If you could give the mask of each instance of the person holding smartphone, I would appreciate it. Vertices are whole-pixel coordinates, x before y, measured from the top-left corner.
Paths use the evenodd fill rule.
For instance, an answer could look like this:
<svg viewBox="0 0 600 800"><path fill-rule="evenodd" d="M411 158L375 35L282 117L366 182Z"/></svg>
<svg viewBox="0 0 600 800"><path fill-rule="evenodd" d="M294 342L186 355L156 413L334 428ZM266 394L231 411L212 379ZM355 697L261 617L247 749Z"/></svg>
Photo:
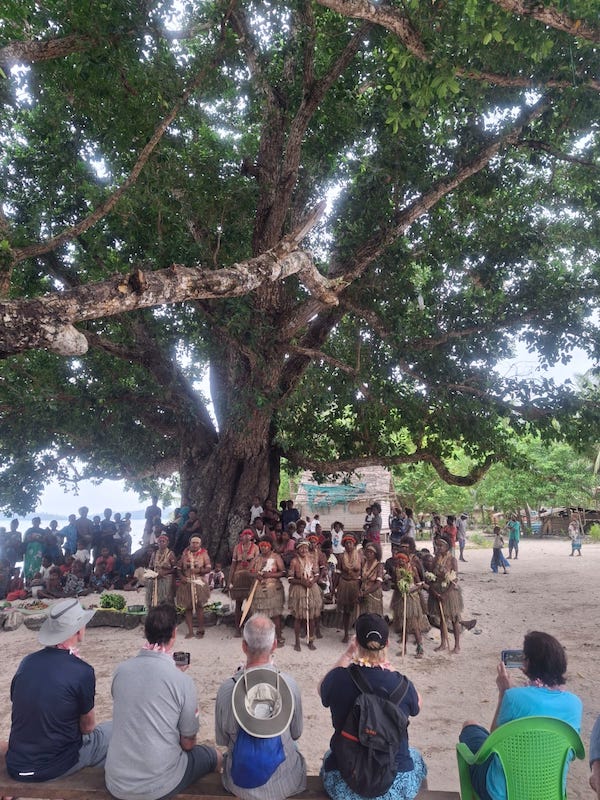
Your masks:
<svg viewBox="0 0 600 800"><path fill-rule="evenodd" d="M222 755L213 747L196 744L199 721L197 692L193 679L187 674L187 658L178 664L172 654L177 632L177 616L175 606L166 603L150 608L145 621L145 633L147 642L138 654L117 666L112 683L115 741L109 747L105 767L105 783L112 796L121 800L157 800L178 794L199 778L211 771L221 771Z"/></svg>
<svg viewBox="0 0 600 800"><path fill-rule="evenodd" d="M498 702L491 726L492 731L503 724L517 719L534 716L544 716L559 719L567 723L579 732L581 727L582 711L582 702L578 696L564 689L567 660L563 646L552 635L539 631L532 631L525 636L523 646L523 663L522 670L529 682L526 686L512 687L509 672L501 661L497 669ZM472 785L481 800L506 800L506 784L502 767L498 758L495 756L484 763L470 767ZM477 752L489 734L488 730L470 719L464 723L459 739L465 743L473 753Z"/></svg>

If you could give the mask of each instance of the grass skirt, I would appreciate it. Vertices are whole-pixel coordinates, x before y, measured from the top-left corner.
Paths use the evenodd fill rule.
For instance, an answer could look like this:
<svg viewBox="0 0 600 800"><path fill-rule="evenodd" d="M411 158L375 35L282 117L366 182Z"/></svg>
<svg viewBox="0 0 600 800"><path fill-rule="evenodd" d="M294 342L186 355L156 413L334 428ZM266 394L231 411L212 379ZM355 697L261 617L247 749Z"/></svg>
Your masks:
<svg viewBox="0 0 600 800"><path fill-rule="evenodd" d="M251 614L260 613L270 617L275 617L282 614L285 600L284 589L280 579L269 579L258 584L252 601Z"/></svg>
<svg viewBox="0 0 600 800"><path fill-rule="evenodd" d="M147 579L145 599L147 609L154 605L159 605L162 603L174 604L174 575L167 575L167 576L151 579ZM157 583L156 595L158 600L154 603L154 584Z"/></svg>
<svg viewBox="0 0 600 800"><path fill-rule="evenodd" d="M251 587L255 579L255 574L247 570L237 570L234 576L233 585L230 591L230 598L233 600L243 600L247 598L250 592Z"/></svg>
<svg viewBox="0 0 600 800"><path fill-rule="evenodd" d="M337 589L337 610L343 613L355 614L358 602L358 598L360 585L358 580L348 580L340 579Z"/></svg>
<svg viewBox="0 0 600 800"><path fill-rule="evenodd" d="M407 632L413 631L416 628L424 633L430 628L429 623L422 610L421 600L418 592L414 592L406 595L407 607L406 611L407 627ZM395 589L393 593L390 607L393 613L393 628L396 633L402 633L404 615L404 604L405 596Z"/></svg>
<svg viewBox="0 0 600 800"><path fill-rule="evenodd" d="M412 771L398 773L394 782L388 791L374 800L414 800L418 794L422 781L426 778L427 768L420 752L413 747L409 747L409 753L413 761L414 767ZM333 800L363 800L363 798L348 787L338 770L325 771L322 766L320 774L325 789L329 797Z"/></svg>
<svg viewBox="0 0 600 800"><path fill-rule="evenodd" d="M294 618L303 620L307 618L307 589L300 584L290 585L288 603L289 610ZM317 584L313 584L308 590L308 604L309 618L313 619L319 616L323 605L321 591Z"/></svg>
<svg viewBox="0 0 600 800"><path fill-rule="evenodd" d="M463 609L462 591L457 587L449 587L441 596L441 600L446 623L453 622L460 622Z"/></svg>
<svg viewBox="0 0 600 800"><path fill-rule="evenodd" d="M383 616L383 594L380 586L378 589L368 594L362 599L360 601L359 612L360 614L367 613L374 613Z"/></svg>
<svg viewBox="0 0 600 800"><path fill-rule="evenodd" d="M195 604L196 608L201 607L208 602L210 595L210 588L204 581L200 582L200 578L196 578L197 583L193 584L187 583L180 583L177 589L176 599L177 605L187 610L193 609L192 600L192 588L195 593Z"/></svg>

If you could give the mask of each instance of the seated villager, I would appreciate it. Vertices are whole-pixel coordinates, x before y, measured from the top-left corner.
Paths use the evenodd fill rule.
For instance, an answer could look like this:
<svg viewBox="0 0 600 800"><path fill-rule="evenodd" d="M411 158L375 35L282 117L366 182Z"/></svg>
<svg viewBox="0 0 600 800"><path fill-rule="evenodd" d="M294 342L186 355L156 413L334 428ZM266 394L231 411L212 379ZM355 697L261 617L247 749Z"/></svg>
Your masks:
<svg viewBox="0 0 600 800"><path fill-rule="evenodd" d="M528 680L528 685L512 688L510 675L502 661L498 664L496 682L498 689L498 700L490 731L494 730L503 724L518 719L534 716L544 716L559 719L569 724L579 732L581 727L582 703L578 696L563 689L567 664L567 658L563 647L554 637L544 632L532 631L525 636L523 646L524 659L522 670ZM495 756L481 764L470 766L472 786L482 800L506 800L506 782L500 760ZM470 720L464 723L459 740L464 743L475 754L489 735L488 729ZM566 771L563 779L566 786Z"/></svg>
<svg viewBox="0 0 600 800"><path fill-rule="evenodd" d="M49 575L45 585L37 594L38 599L58 599L66 597L62 584L62 577L60 567L54 566L50 568Z"/></svg>
<svg viewBox="0 0 600 800"><path fill-rule="evenodd" d="M94 705L95 695L95 670L78 656L78 649L84 639L86 625L94 614L94 610L84 610L74 597L55 602L41 626L38 639L45 648L23 658L11 683L12 721L6 761L7 771L13 779L25 782L40 782L71 774L87 766L101 766L104 762L113 724L109 721L96 726Z"/></svg>
<svg viewBox="0 0 600 800"><path fill-rule="evenodd" d="M295 743L302 733L303 721L301 692L291 675L278 671L272 662L272 655L277 645L274 623L264 615L253 615L243 629L242 649L246 657L245 666L221 684L217 694L215 712L216 744L228 747L223 762L223 786L240 800L282 800L306 789L306 764ZM252 747L254 756L248 755Z"/></svg>
<svg viewBox="0 0 600 800"><path fill-rule="evenodd" d="M347 764L338 763L336 754L338 741L347 719L360 692L352 673L356 671L360 679L365 679L376 694L386 698L400 686L398 706L406 717L416 716L420 710L421 703L419 695L412 682L393 669L388 660L388 647L389 628L384 618L376 614L363 614L357 618L355 626L356 634L334 666L324 677L319 687L319 693L324 706L330 708L334 732L331 742L331 749L327 751L324 757L321 775L326 792L334 800L359 800L361 796L351 789L342 776ZM428 770L419 751L409 746L408 733L404 733L394 757L394 768L396 776L387 792L379 796L388 800L411 800L416 797Z"/></svg>
<svg viewBox="0 0 600 800"><path fill-rule="evenodd" d="M221 757L216 748L195 744L199 726L198 701L194 680L184 673L188 666L176 666L172 654L177 634L176 607L166 603L150 609L145 620L146 643L136 656L118 665L113 678L112 693L114 708L114 738L109 746L105 769L106 786L111 794L120 800L156 800L173 796L207 773L221 770Z"/></svg>

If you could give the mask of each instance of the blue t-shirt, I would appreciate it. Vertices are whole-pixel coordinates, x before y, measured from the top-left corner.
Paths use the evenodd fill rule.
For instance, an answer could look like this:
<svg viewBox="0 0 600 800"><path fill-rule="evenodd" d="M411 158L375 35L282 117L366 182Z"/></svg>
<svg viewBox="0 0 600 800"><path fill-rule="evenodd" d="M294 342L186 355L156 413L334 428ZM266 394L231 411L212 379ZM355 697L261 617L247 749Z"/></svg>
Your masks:
<svg viewBox="0 0 600 800"><path fill-rule="evenodd" d="M497 722L497 726L513 720L534 716L545 716L555 718L566 722L579 732L581 727L582 711L582 701L575 695L569 692L533 686L510 688L505 693L501 704ZM506 784L503 771L498 758L494 757L491 762L486 777L486 788L492 800L506 800ZM566 784L566 770L563 780Z"/></svg>
<svg viewBox="0 0 600 800"><path fill-rule="evenodd" d="M8 750L6 756L7 771L12 778L21 781L44 781L61 776L77 763L82 742L80 727L80 717L94 709L95 685L94 669L88 664L65 650L52 647L47 647L24 658L19 666L11 684L12 716Z"/></svg>
<svg viewBox="0 0 600 800"><path fill-rule="evenodd" d="M321 685L320 694L323 705L330 708L334 728L337 733L341 730L359 693L358 688L352 679L349 669L342 667L335 667L325 677ZM398 685L402 676L398 672L376 667L359 667L362 674L377 693L383 696L390 695ZM416 716L419 712L418 695L413 683L408 680L408 689L399 706L407 716ZM408 772L414 770L414 764L409 754L408 737L404 737L396 756L397 772ZM339 768L332 750L324 765L327 771Z"/></svg>

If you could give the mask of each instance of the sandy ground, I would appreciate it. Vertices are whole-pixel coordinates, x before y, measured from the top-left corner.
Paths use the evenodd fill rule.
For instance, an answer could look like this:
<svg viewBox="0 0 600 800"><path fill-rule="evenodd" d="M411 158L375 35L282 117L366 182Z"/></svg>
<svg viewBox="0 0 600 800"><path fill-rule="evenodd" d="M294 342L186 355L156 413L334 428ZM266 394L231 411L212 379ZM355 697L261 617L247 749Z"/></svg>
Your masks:
<svg viewBox="0 0 600 800"><path fill-rule="evenodd" d="M422 712L410 723L410 743L421 750L429 769L428 785L433 789L459 790L454 746L463 720L471 718L489 726L496 706L495 671L501 649L520 647L526 630L542 629L556 636L566 648L569 661L567 688L582 697L584 708L582 736L587 752L591 727L600 710L598 614L599 599L600 545L583 545L583 556L570 558L568 541L545 540L523 541L518 561L514 562L508 575L494 575L489 568L491 549L468 549L460 576L465 602L465 618L477 616L476 632L464 633L461 654L433 653L440 633L435 629L425 637L425 658L415 661L413 643L403 661L394 642L390 648L392 662L414 682L423 699ZM343 649L340 632L326 627L315 652L309 652L304 644L301 654L292 649L293 632L286 629L287 646L276 651L276 665L294 675L302 688L304 709L304 733L299 743L311 773L317 773L331 734L330 712L322 707L315 687ZM182 626L178 646L191 652L190 674L195 679L201 701L201 740L210 741L214 734L213 706L218 686L243 661L240 643L229 626L208 627L205 639L184 642ZM97 679L97 721L110 718L112 706L110 692L112 671L118 662L135 654L142 643L142 627L131 631L115 628L89 629L80 654L95 667ZM0 678L0 740L7 737L10 726L10 681L21 658L37 648L37 634L22 626L17 631L0 633L4 653ZM568 787L569 800L592 797L588 784L588 763L579 761L570 768ZM525 683L521 672L515 675L515 683ZM387 608L392 592L384 595ZM220 592L212 598L227 600ZM94 600L84 597L84 605Z"/></svg>

